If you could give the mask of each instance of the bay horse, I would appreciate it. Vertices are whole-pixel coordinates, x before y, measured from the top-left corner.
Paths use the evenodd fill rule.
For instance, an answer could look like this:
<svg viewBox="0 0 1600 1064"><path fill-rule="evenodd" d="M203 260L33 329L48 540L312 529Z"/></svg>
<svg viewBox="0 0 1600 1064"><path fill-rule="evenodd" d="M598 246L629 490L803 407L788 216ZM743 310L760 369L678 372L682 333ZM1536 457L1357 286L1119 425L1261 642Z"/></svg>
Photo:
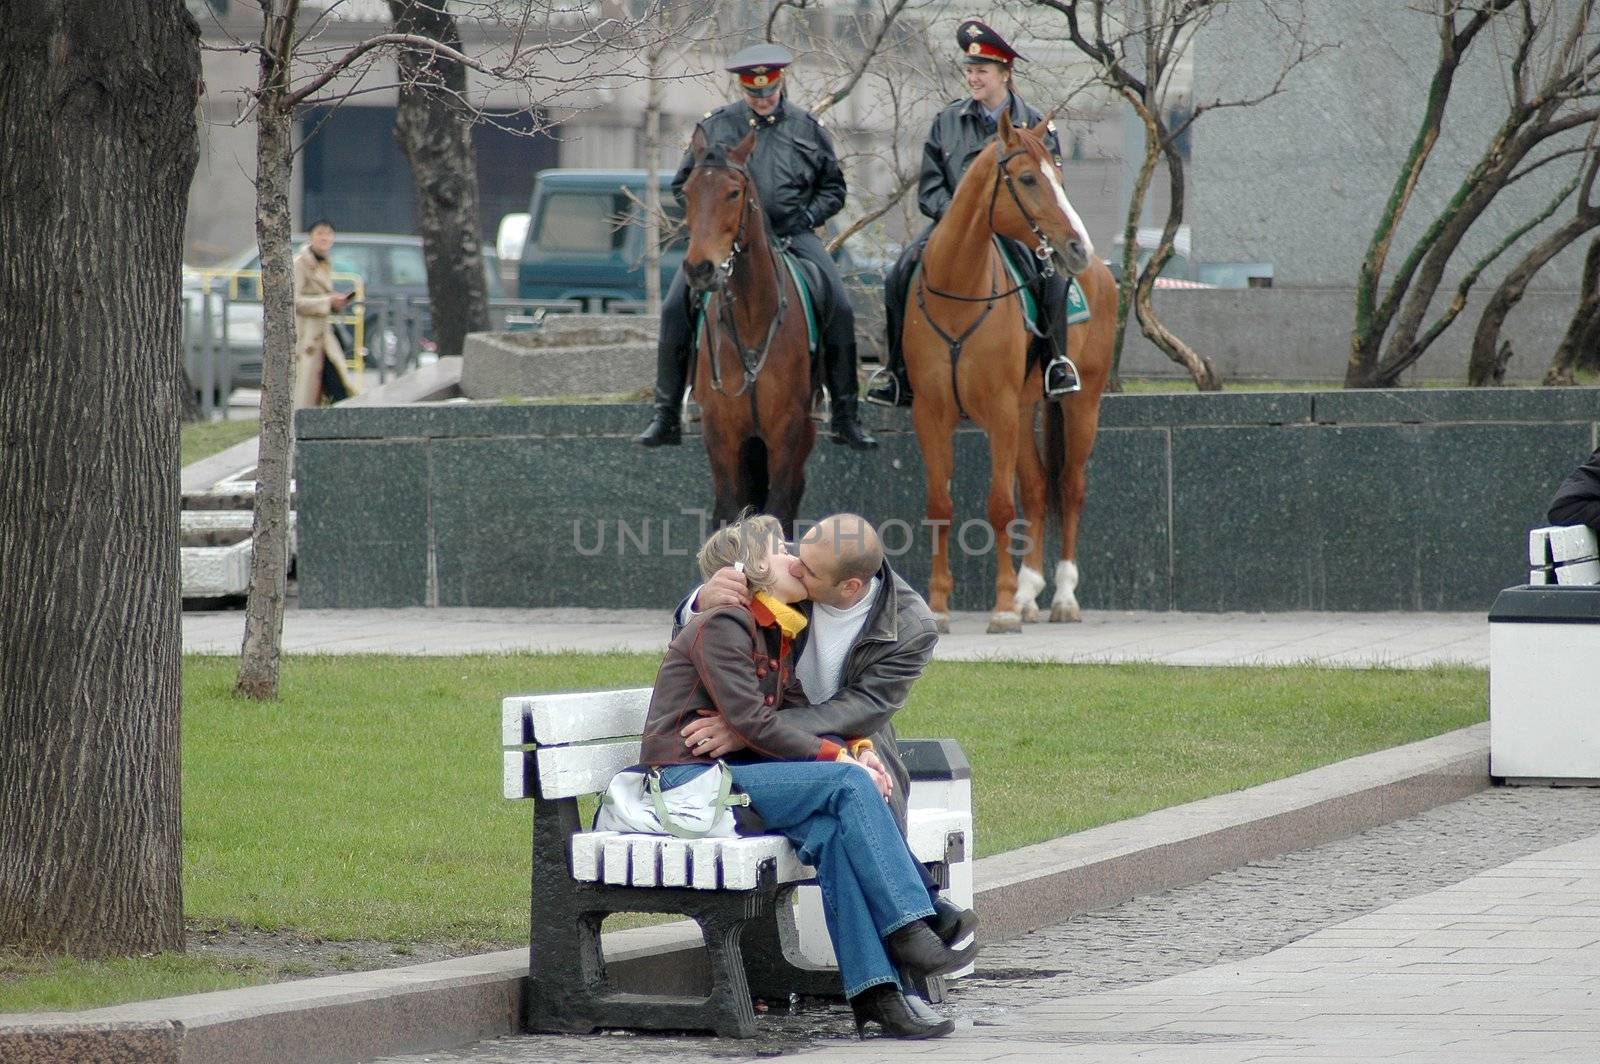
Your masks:
<svg viewBox="0 0 1600 1064"><path fill-rule="evenodd" d="M736 519L747 506L776 517L791 537L805 485L804 466L816 440L816 428L809 414L821 382L813 370L805 311L794 277L782 260L747 163L755 142L754 130L733 148L712 147L698 127L690 144L695 164L683 188L688 244L683 263L686 282L704 305L695 350L693 394L702 411L702 431L714 487L714 519L719 526Z"/></svg>
<svg viewBox="0 0 1600 1064"><path fill-rule="evenodd" d="M1050 621L1080 621L1075 555L1078 524L1086 493L1086 468L1097 430L1100 398L1110 374L1116 317L1116 286L1067 198L1059 172L1042 139L1046 124L1016 128L1002 111L997 134L967 169L947 210L926 243L903 327L903 350L913 396L913 419L925 465L927 514L934 538L929 603L942 629L947 631L949 597L953 587L948 551L954 512L950 491L955 431L964 414L986 432L992 456L986 516L993 533L997 573L989 632L1015 632L1039 617L1037 597L1044 588L1045 510L1061 524L1061 543ZM1029 336L1019 299L992 236L1023 242L1048 266L1076 276L1092 314L1089 321L1068 328L1068 353L1079 369L1082 389L1046 406L1044 457L1035 439L1036 410L1043 397L1041 370L1028 359ZM1021 574L1013 568L1012 539L1025 534ZM1016 494L1019 482L1024 526L1017 528Z"/></svg>

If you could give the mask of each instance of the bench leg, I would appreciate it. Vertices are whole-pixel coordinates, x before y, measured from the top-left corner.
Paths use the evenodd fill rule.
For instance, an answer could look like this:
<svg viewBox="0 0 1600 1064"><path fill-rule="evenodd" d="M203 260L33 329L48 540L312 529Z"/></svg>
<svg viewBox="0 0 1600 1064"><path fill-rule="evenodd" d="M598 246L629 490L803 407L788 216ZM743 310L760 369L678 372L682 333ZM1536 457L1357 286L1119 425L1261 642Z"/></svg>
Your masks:
<svg viewBox="0 0 1600 1064"><path fill-rule="evenodd" d="M712 982L710 994L705 1003L706 1018L720 1037L752 1038L755 1034L755 1018L741 945L741 938L747 919L739 917L732 919L701 919L700 924L707 946Z"/></svg>
<svg viewBox="0 0 1600 1064"><path fill-rule="evenodd" d="M774 1001L786 1001L791 993L819 997L839 997L843 993L837 967L811 968L796 964L789 958L799 956L797 934L789 915L792 911L793 891L784 891L777 900L772 912L752 920L746 925L743 940L749 987L755 996Z"/></svg>

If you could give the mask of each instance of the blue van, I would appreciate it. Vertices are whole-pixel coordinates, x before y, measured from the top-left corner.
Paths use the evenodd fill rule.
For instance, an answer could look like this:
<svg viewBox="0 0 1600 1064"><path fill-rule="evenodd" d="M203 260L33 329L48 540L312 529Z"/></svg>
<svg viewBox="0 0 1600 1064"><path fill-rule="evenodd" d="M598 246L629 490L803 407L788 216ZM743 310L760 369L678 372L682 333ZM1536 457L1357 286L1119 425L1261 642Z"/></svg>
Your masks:
<svg viewBox="0 0 1600 1064"><path fill-rule="evenodd" d="M645 297L643 210L645 174L644 170L602 170L546 169L537 176L531 200L529 225L518 272L518 297L524 299L579 300L592 312L604 312L614 303L642 301ZM687 238L680 233L663 248L660 266L664 292L683 259ZM670 189L673 172L659 174L662 209L671 223L681 224L682 213Z"/></svg>

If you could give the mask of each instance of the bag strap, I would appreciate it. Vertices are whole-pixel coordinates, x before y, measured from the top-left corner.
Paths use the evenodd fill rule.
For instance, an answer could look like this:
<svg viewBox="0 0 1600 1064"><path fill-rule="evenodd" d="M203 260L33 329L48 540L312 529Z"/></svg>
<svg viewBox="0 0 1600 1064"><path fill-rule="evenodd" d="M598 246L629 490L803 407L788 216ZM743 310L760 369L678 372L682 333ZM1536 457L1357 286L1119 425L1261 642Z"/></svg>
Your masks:
<svg viewBox="0 0 1600 1064"><path fill-rule="evenodd" d="M647 775L647 785L656 816L664 829L675 837L690 841L702 839L710 834L712 827L701 830L685 828L674 821L668 812L663 796L658 768L652 768ZM750 800L747 794L732 794L733 780L731 770L720 759L714 766L720 777L717 797L709 804L716 810L732 806L747 806Z"/></svg>

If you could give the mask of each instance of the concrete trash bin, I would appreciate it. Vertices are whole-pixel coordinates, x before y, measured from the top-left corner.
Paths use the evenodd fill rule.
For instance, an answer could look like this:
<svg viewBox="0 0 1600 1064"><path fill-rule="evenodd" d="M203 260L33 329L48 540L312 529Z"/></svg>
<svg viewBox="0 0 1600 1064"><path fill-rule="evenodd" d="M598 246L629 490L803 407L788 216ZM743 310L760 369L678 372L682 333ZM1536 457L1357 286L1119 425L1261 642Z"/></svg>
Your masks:
<svg viewBox="0 0 1600 1064"><path fill-rule="evenodd" d="M1490 636L1490 776L1510 782L1553 782L1573 784L1600 784L1600 586L1527 586L1501 590L1489 614Z"/></svg>

